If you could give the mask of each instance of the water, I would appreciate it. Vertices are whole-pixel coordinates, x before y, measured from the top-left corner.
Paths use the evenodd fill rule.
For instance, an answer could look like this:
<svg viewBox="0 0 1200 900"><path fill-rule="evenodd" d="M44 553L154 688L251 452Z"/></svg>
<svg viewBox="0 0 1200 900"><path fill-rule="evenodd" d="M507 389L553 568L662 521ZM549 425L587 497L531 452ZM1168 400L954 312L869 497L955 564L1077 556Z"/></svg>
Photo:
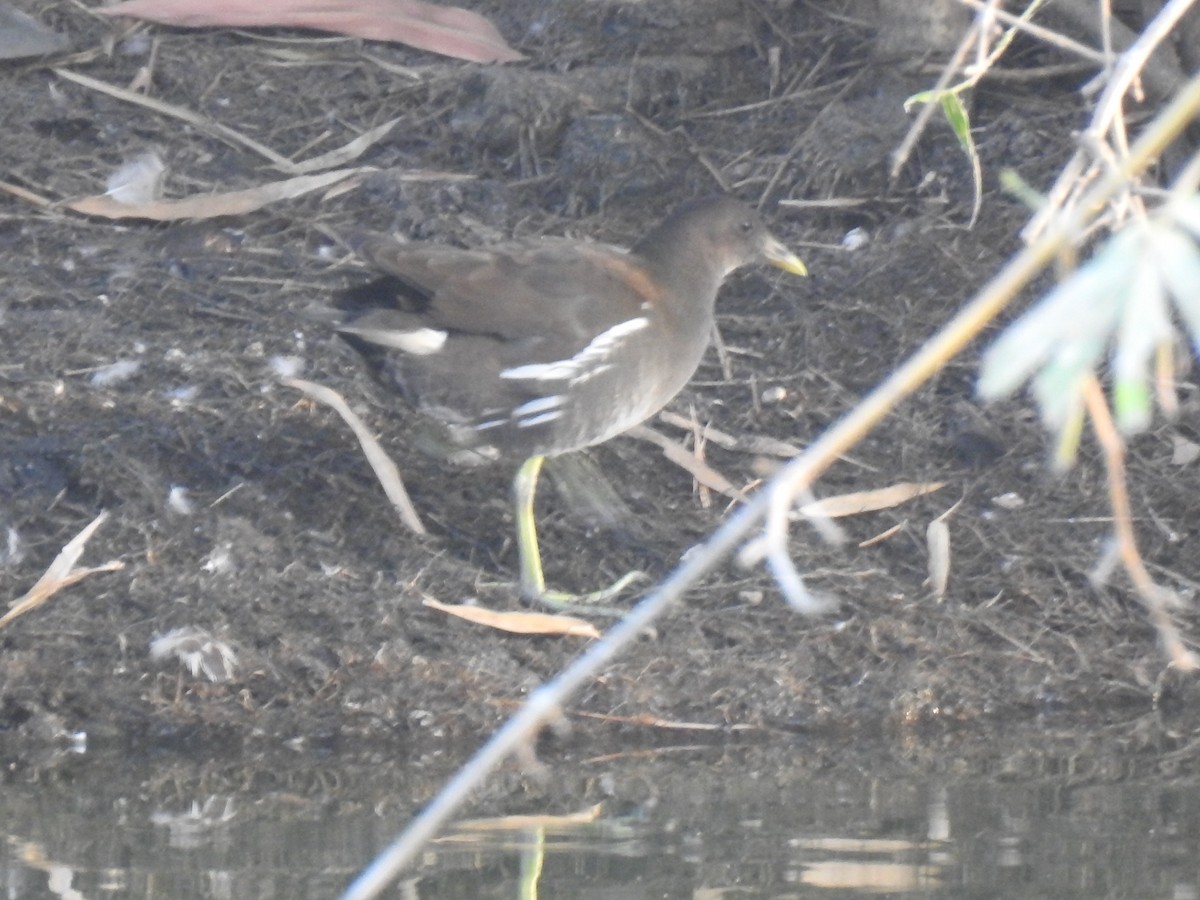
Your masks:
<svg viewBox="0 0 1200 900"><path fill-rule="evenodd" d="M1182 742L1130 751L1111 729L1058 732L1052 741L1035 728L998 746L989 736L960 734L949 740L771 742L771 746L645 747L599 761L554 762L550 783L531 782L512 770L499 775L468 815L426 851L389 898L721 898L880 897L1131 898L1200 899L1200 777L1191 772L1191 747ZM27 900L113 897L229 900L333 898L408 818L440 780L425 763L382 755L353 761L294 759L263 768L250 760L203 761L86 754L37 765L9 765L0 794L0 897Z"/></svg>

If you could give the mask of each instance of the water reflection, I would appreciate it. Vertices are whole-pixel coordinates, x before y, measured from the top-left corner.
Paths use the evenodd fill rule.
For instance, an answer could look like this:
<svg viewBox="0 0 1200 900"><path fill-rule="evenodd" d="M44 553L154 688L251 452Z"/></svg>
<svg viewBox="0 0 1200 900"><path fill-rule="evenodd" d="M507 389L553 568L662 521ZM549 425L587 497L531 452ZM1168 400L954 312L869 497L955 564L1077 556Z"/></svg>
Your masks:
<svg viewBox="0 0 1200 900"><path fill-rule="evenodd" d="M1117 758L1020 750L1008 755L980 754L967 741L937 753L892 747L725 746L606 764L599 770L556 759L553 786L538 785L511 772L496 782L466 818L436 841L391 896L410 898L747 898L932 896L1079 897L1200 898L1200 780L1163 765L1164 753ZM241 763L134 760L89 754L48 767L9 767L0 796L0 898L153 898L230 900L333 898L376 850L388 841L444 775L416 777L414 769L377 758L334 765L297 759L262 771Z"/></svg>

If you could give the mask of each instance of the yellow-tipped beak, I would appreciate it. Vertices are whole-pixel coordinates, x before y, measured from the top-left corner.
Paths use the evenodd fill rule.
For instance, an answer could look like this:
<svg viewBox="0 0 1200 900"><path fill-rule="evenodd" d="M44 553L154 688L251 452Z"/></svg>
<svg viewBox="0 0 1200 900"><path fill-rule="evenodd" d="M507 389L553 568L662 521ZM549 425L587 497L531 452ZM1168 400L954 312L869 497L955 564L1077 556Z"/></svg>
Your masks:
<svg viewBox="0 0 1200 900"><path fill-rule="evenodd" d="M763 254L769 263L787 272L801 276L808 276L808 271L803 261L799 258L774 237L768 237L763 247Z"/></svg>

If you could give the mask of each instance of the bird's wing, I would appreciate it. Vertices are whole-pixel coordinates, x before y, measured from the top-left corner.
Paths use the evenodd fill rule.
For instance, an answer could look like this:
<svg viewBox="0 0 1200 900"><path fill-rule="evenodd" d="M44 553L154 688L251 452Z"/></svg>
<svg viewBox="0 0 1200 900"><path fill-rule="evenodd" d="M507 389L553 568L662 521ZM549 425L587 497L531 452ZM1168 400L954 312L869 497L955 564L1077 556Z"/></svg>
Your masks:
<svg viewBox="0 0 1200 900"><path fill-rule="evenodd" d="M572 355L588 345L596 336L624 322L644 316L655 295L654 286L627 252L611 246L552 239L503 245L487 250L463 250L437 245L404 245L383 237L365 241L359 252L376 268L395 279L420 301L420 318L428 327L528 344L531 334L542 337L534 354L543 361Z"/></svg>

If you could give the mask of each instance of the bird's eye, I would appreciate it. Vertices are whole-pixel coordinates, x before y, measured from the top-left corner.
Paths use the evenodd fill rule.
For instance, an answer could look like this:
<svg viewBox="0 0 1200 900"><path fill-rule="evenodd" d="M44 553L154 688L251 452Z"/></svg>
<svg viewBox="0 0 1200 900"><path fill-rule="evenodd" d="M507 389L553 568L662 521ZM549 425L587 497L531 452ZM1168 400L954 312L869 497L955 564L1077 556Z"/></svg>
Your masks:
<svg viewBox="0 0 1200 900"><path fill-rule="evenodd" d="M754 223L749 220L742 220L737 226L737 230L740 234L747 235L751 234L754 229Z"/></svg>

